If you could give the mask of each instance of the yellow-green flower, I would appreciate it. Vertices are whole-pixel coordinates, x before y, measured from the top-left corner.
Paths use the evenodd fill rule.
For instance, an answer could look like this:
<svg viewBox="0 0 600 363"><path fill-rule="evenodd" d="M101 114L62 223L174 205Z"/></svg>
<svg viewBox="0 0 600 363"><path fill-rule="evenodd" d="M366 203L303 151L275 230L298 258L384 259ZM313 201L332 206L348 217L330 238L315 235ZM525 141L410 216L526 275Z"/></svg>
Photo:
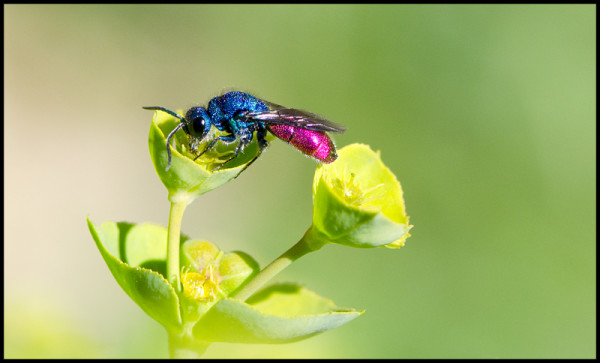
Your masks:
<svg viewBox="0 0 600 363"><path fill-rule="evenodd" d="M222 168L215 170L215 166L228 159L231 152L231 146L217 144L215 148L210 152L197 159L195 154L189 150L189 139L182 130L178 131L173 138L170 147L172 152L171 167L167 171L168 159L166 141L167 135L181 122L165 112L157 111L153 117L149 135L149 148L153 164L159 177L169 192L169 201L176 202L184 200L189 203L199 196L224 184L236 178L257 153L258 149L255 143L251 144L240 156ZM203 141L209 142L210 137ZM202 145L197 145L202 151ZM225 155L229 156L224 159Z"/></svg>
<svg viewBox="0 0 600 363"><path fill-rule="evenodd" d="M213 264L209 264L200 272L193 272L189 271L189 268L183 267L181 273L181 279L184 295L191 299L201 301L206 300L213 301L216 299L219 292L219 282L218 275L216 275Z"/></svg>
<svg viewBox="0 0 600 363"><path fill-rule="evenodd" d="M258 265L244 254L240 252L233 252L225 253L221 251L211 242L200 240L188 240L181 246L182 262L181 280L184 296L199 301L214 301L217 297L222 298L229 295L258 270Z"/></svg>
<svg viewBox="0 0 600 363"><path fill-rule="evenodd" d="M375 153L365 144L352 144L339 150L339 158L331 164L324 164L318 168L315 174L313 186L313 224L310 233L311 240L334 243L360 248L379 247L400 248L410 235L409 217L406 215L402 189L396 177L382 162L379 153Z"/></svg>

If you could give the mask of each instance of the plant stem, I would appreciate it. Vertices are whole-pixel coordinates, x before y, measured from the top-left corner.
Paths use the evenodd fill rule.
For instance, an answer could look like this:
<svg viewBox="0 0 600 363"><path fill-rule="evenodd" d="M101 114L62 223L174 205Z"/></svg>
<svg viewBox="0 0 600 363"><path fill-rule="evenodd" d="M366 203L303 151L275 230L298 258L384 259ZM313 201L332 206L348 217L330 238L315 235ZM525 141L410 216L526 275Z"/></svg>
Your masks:
<svg viewBox="0 0 600 363"><path fill-rule="evenodd" d="M187 199L174 202L172 200L170 208L167 241L167 278L173 287L174 286L177 292L181 291L179 280L180 280L179 273L180 264L179 260L180 254L180 241L181 223L184 211L187 205Z"/></svg>
<svg viewBox="0 0 600 363"><path fill-rule="evenodd" d="M210 343L194 339L191 335L181 334L181 335L169 333L169 337L168 342L170 358L174 359L178 358L182 359L187 358L187 359L200 358L204 353L210 344Z"/></svg>
<svg viewBox="0 0 600 363"><path fill-rule="evenodd" d="M234 295L232 297L241 301L245 301L261 287L273 277L296 260L308 253L319 249L325 244L316 241L312 238L311 229L309 229L301 239L293 246L272 262L261 271L240 290Z"/></svg>

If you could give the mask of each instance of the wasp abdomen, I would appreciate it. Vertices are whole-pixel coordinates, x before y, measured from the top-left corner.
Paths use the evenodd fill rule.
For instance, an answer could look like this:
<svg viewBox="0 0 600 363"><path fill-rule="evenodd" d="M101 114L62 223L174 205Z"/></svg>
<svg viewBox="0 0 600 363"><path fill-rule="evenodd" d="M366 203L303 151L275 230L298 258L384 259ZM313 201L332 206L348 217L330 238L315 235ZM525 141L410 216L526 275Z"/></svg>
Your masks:
<svg viewBox="0 0 600 363"><path fill-rule="evenodd" d="M337 155L335 151L335 147L331 139L323 132L304 129L288 125L274 124L269 125L269 129L274 135L293 146L306 155L325 163L330 163L337 159Z"/></svg>

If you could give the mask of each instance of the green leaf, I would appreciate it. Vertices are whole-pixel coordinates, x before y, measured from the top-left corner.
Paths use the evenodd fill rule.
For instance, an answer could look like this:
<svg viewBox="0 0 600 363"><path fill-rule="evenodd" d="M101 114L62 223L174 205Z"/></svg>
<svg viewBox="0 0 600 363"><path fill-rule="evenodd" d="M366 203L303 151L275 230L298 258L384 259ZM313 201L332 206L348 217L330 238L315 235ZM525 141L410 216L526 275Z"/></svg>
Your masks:
<svg viewBox="0 0 600 363"><path fill-rule="evenodd" d="M105 222L100 228L96 228L88 218L87 222L91 234L104 260L118 283L131 299L139 305L147 314L160 323L169 331L177 333L181 331L182 325L178 298L174 289L164 277L164 268L166 253L166 228L150 224L137 225L126 223Z"/></svg>
<svg viewBox="0 0 600 363"><path fill-rule="evenodd" d="M149 150L154 167L160 179L169 192L169 200L173 202L184 199L190 202L197 197L230 181L236 177L254 157L257 153L258 149L255 142L245 149L240 156L220 169L213 172L214 166L218 164L216 159L209 158L206 162L205 155L194 162L195 156L188 149L188 138L183 130L178 131L173 139L176 140L171 148L172 160L170 168L167 172L168 159L166 137L179 123L174 117L163 112L157 111L152 120L149 135ZM223 146L218 143L214 153L226 153L231 146Z"/></svg>
<svg viewBox="0 0 600 363"><path fill-rule="evenodd" d="M337 308L331 300L319 296L313 292L303 287L292 284L278 284L269 287L253 295L246 303L235 299L223 299L216 304L198 321L193 330L193 335L198 339L211 342L252 343L287 343L307 338L324 331L335 328L359 316L364 312L351 309Z"/></svg>

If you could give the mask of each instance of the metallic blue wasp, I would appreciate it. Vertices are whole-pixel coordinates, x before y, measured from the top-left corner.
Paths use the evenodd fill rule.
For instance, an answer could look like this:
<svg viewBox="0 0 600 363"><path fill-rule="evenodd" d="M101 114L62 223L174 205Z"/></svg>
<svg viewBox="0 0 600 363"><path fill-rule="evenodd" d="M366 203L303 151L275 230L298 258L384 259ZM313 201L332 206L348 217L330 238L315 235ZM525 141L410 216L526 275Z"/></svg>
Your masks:
<svg viewBox="0 0 600 363"><path fill-rule="evenodd" d="M293 146L304 154L321 162L329 163L335 160L337 156L334 144L326 132L342 133L346 130L345 126L330 121L319 115L305 111L285 107L259 99L245 92L233 91L211 99L206 110L204 107L191 107L183 117L163 107L155 106L142 108L150 110L159 110L167 113L180 120L179 125L168 134L167 141L168 164L166 170L170 169L171 159L170 140L180 128L190 137L190 149L196 156L195 160L214 147L218 141L228 144L238 142L232 157L214 169L216 170L237 157L252 140L255 131L259 149L259 153L250 161L242 171L252 164L267 147L268 143L265 137L267 131ZM207 136L212 126L226 133L213 139L203 151L199 153L197 149L200 141Z"/></svg>

